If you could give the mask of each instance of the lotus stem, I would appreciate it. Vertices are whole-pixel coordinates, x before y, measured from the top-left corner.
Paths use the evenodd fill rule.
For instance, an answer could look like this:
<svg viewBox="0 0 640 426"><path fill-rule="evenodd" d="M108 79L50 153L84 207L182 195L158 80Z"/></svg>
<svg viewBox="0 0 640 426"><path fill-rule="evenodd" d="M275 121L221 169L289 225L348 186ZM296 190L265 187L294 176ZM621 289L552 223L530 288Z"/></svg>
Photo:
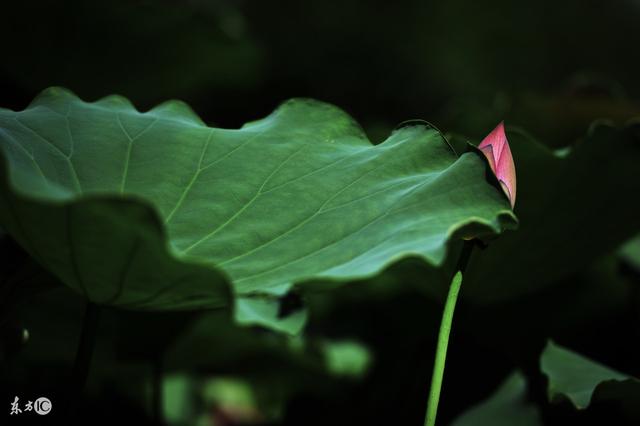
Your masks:
<svg viewBox="0 0 640 426"><path fill-rule="evenodd" d="M455 275L453 276L445 303L443 314L439 331L434 364L425 418L424 426L435 426L436 417L443 379L450 332L452 324L455 307L462 282L462 277L468 263L474 244L474 240L466 240L459 257Z"/></svg>

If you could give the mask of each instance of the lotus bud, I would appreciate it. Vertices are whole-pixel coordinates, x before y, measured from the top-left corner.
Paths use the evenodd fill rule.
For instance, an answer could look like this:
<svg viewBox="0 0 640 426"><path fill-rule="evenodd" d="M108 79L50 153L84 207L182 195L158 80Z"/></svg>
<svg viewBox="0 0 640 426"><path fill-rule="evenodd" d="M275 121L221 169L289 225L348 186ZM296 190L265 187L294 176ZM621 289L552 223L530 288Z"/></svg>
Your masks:
<svg viewBox="0 0 640 426"><path fill-rule="evenodd" d="M504 123L500 122L494 130L488 135L484 139L479 145L478 148L486 157L492 170L509 200L513 209L515 204L516 196L516 179L515 166L504 128Z"/></svg>

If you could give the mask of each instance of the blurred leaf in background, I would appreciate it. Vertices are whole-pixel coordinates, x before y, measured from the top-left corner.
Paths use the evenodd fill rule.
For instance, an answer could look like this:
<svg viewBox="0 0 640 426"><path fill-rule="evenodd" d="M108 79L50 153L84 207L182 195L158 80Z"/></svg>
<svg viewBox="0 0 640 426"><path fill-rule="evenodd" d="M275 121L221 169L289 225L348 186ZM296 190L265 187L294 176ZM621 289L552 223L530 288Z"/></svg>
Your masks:
<svg viewBox="0 0 640 426"><path fill-rule="evenodd" d="M531 426L539 426L543 425L538 409L531 403L526 401L526 378L519 372L515 372L509 376L505 380L490 398L474 407L464 413L452 423L452 426L474 426L479 425L510 426L514 425Z"/></svg>
<svg viewBox="0 0 640 426"><path fill-rule="evenodd" d="M549 341L541 357L540 364L541 369L548 379L548 397L551 402L570 401L576 409L581 410L585 409L591 404L602 402L619 405L626 412L628 421L640 419L640 411L637 404L640 399L640 379L621 373L555 344Z"/></svg>

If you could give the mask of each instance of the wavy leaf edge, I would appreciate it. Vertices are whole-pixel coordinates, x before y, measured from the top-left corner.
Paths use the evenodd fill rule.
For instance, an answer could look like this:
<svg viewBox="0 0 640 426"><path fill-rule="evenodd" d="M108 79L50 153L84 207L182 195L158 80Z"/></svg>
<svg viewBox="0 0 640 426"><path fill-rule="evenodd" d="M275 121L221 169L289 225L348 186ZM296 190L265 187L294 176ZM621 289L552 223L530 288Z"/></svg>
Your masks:
<svg viewBox="0 0 640 426"><path fill-rule="evenodd" d="M450 226L444 241L444 255L434 263L421 254L413 252L404 252L390 258L385 262L380 264L372 273L335 278L318 275L304 277L292 283L287 283L264 292L258 291L234 296L243 297L263 296L278 298L286 294L294 288L304 287L306 283L320 280L324 282L345 283L372 278L383 272L394 264L402 260L416 258L434 267L441 266L450 253L453 242L470 234L478 236L491 236L517 228L518 220L511 209L503 209L490 222L479 217L473 217ZM0 144L0 171L2 182L14 195L31 202L62 206L79 206L86 202L99 201L114 203L130 203L144 208L154 220L153 226L164 243L166 253L179 261L191 266L205 267L224 276L230 289L234 294L234 287L231 279L224 269L203 261L198 257L182 253L172 246L167 230L156 208L150 200L131 194L74 194L66 199L47 199L20 188L12 180L10 170L11 166ZM188 104L180 100L171 100L165 101L145 111L138 110L126 97L116 94L106 96L92 102L85 101L66 88L58 87L51 87L44 90L31 101L27 107L20 111L4 110L19 113L38 107L51 108L45 104L48 98L64 96L95 107L117 106L137 114L154 114L164 119L174 121L186 125L210 128L194 111ZM263 118L245 123L240 129L244 129L276 115L291 102L304 102L337 109L342 112L361 133L363 137L372 147L374 146L360 126L350 115L334 105L308 98L292 98L279 104L273 112ZM427 122L418 121L393 130L390 135L407 127L416 127L433 130L451 147L443 133ZM51 188L67 192L67 190L51 185ZM453 154L461 158L457 153L452 149ZM232 301L229 306L233 309Z"/></svg>

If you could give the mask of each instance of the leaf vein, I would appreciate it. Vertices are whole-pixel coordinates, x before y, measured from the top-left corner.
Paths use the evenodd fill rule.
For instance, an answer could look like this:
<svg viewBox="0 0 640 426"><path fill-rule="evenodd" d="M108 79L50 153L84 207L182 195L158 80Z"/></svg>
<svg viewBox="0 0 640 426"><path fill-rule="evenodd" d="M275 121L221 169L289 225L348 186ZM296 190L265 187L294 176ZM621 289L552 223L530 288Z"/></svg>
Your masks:
<svg viewBox="0 0 640 426"><path fill-rule="evenodd" d="M383 163L366 172L344 187L329 198L311 215L293 227L271 239L261 244L246 252L224 261L218 264L218 266L222 266L244 257L264 247L297 230L312 220L319 215L323 213L322 209L332 200L370 173L375 171L385 165Z"/></svg>
<svg viewBox="0 0 640 426"><path fill-rule="evenodd" d="M165 224L168 224L181 206L188 193L198 178L202 170L201 165L211 140L211 137L213 133L213 129L211 129L206 140L201 153L199 160L197 169L189 182L182 192L175 206L167 216L165 220Z"/></svg>
<svg viewBox="0 0 640 426"><path fill-rule="evenodd" d="M294 156L308 146L306 144L294 152L284 160L268 175L254 195L247 203L222 224L199 240L194 243L184 250L184 254L188 252L198 245L208 240L231 223L248 208L260 197L262 189L279 170Z"/></svg>
<svg viewBox="0 0 640 426"><path fill-rule="evenodd" d="M57 151L67 162L75 185L78 192L82 193L82 189L80 183L76 170L69 156L65 153L56 145L41 135L33 129L25 124L15 115L13 117L16 122L21 126L29 131L35 135Z"/></svg>

